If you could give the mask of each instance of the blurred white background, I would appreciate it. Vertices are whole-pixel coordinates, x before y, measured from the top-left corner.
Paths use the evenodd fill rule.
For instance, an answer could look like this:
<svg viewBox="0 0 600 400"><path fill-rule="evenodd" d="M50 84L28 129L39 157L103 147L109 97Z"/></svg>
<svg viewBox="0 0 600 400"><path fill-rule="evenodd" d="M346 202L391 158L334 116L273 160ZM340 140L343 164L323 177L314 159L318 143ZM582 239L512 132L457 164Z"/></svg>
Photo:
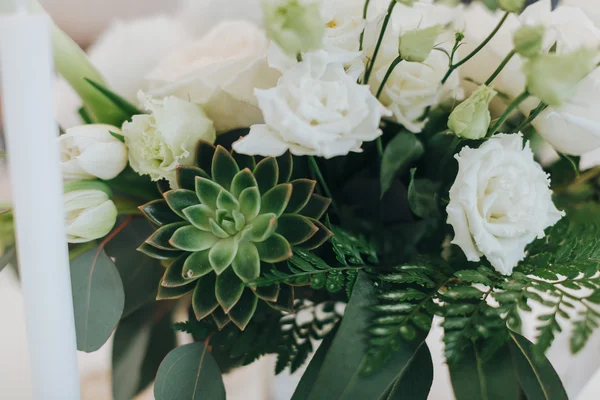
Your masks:
<svg viewBox="0 0 600 400"><path fill-rule="evenodd" d="M259 0L40 0L58 24L83 47L88 49L108 27L109 32L90 48L93 61L103 73L110 76L109 81L128 97L133 97L141 83L128 80L132 70L139 71L140 80L156 60L148 59L148 50L136 52L132 45L155 48L158 58L174 46L206 32L220 20L226 18L248 19L256 22L260 20ZM6 269L0 275L0 399L30 400L27 350L22 298L17 280L12 271ZM550 357L572 398L582 400L596 400L600 391L600 372L595 372L600 362L600 338L597 334L584 351L576 357L570 355L567 342L568 332L564 332L550 352ZM227 376L228 399L262 400L273 399L288 400L294 390L295 378L284 375L273 379L274 359L267 357L250 367ZM84 400L112 398L110 388L110 342L102 350L92 354L79 353L79 363ZM428 340L436 365L434 386L429 399L444 400L453 398L447 371L443 363L440 330L436 329ZM77 123L73 118L77 99L62 82L57 85L58 120L67 126ZM10 189L5 165L0 159L0 203L10 202ZM129 37L128 23L134 19L140 24L148 24L147 37ZM120 37L120 63L115 64L114 53L115 37ZM153 398L150 390L139 397L149 399ZM120 68L130 71L120 75Z"/></svg>

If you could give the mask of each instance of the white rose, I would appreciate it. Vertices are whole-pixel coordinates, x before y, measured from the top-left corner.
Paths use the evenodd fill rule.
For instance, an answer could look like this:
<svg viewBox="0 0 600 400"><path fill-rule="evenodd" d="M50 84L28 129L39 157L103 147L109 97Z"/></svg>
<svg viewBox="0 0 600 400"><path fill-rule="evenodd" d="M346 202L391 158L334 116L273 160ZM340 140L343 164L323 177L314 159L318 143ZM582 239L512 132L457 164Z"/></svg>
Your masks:
<svg viewBox="0 0 600 400"><path fill-rule="evenodd" d="M168 179L172 187L175 187L176 165L189 165L194 163L197 143L200 139L213 143L216 136L213 124L199 105L188 102L172 96L159 101L140 92L139 97L146 110L152 113L148 115L135 115L130 122L126 122L123 126L123 134L125 138L125 143L129 149L129 161L132 168L141 175L148 174L153 180Z"/></svg>
<svg viewBox="0 0 600 400"><path fill-rule="evenodd" d="M266 124L252 126L249 134L233 144L234 151L244 154L271 156L278 156L288 150L297 155L315 155L329 158L346 154L351 151L360 152L363 141L371 141L380 136L379 121L386 111L369 91L368 87L357 84L355 80L345 72L342 64L328 64L326 52L310 53L304 60L285 73L273 89L256 91L260 106L263 111Z"/></svg>
<svg viewBox="0 0 600 400"><path fill-rule="evenodd" d="M459 167L458 175L450 191L450 202L447 208L448 222L454 227L455 236L452 242L461 248L469 261L479 261L481 256L485 256L494 268L501 273L508 275L525 255L525 247L536 238L543 238L545 229L553 225L564 215L553 205L548 176L534 160L533 155L528 143L523 147L522 134L498 134L475 150L465 146L456 157Z"/></svg>
<svg viewBox="0 0 600 400"><path fill-rule="evenodd" d="M77 243L88 242L106 236L111 230L116 222L118 212L116 207L110 198L110 190L107 185L97 181L80 181L65 184L65 193L63 197L66 216L66 223L67 239L69 243Z"/></svg>
<svg viewBox="0 0 600 400"><path fill-rule="evenodd" d="M225 21L214 28L203 38L170 53L147 77L151 89L150 93L158 97L172 95L201 104L210 118L214 121L216 129L221 132L262 122L262 117L253 92L255 88L264 89L273 87L280 75L278 71L269 67L267 61L267 51L268 41L263 31L251 23L243 21Z"/></svg>
<svg viewBox="0 0 600 400"><path fill-rule="evenodd" d="M427 109L454 97L462 97L459 89L459 77L457 72L453 73L442 88L440 83L448 69L448 58L443 52L433 51L423 63L413 63L404 61L397 65L389 79L380 98L381 102L392 111L397 122L403 125L412 132L420 132L427 121L421 119ZM372 92L376 93L393 60L398 56L398 39L403 33L416 29L423 29L438 25L445 26L449 25L455 17L456 9L444 5L434 4L429 1L421 1L416 3L411 7L398 3L395 7L387 29L371 75L369 81ZM447 50L451 49L453 42L453 33L447 28L438 38L436 45ZM370 40L364 45L368 55L372 54L375 46L375 38L371 36Z"/></svg>
<svg viewBox="0 0 600 400"><path fill-rule="evenodd" d="M145 90L147 83L144 78L169 51L191 40L178 20L164 16L157 16L123 21L114 21L88 50L88 55L91 62L98 70L112 90L131 101L135 101L138 90ZM55 88L58 121L62 127L69 128L83 123L77 111L81 106L81 101L75 92L63 79L59 79Z"/></svg>
<svg viewBox="0 0 600 400"><path fill-rule="evenodd" d="M61 164L64 181L69 181L98 178L105 180L113 179L124 170L128 163L127 147L119 140L112 136L110 132L120 134L121 130L115 126L100 124L92 124L75 127L67 130L65 134L58 137L61 156Z"/></svg>

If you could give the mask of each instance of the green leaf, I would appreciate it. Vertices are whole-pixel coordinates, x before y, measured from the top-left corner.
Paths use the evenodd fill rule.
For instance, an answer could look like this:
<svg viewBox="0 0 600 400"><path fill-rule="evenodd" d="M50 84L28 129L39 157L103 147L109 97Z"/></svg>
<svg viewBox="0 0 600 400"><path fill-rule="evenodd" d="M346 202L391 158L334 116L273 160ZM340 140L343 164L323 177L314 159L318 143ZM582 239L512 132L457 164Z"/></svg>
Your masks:
<svg viewBox="0 0 600 400"><path fill-rule="evenodd" d="M212 163L212 179L218 184L222 186L225 190L229 190L234 177L239 172L239 168L236 162L229 152L223 146L217 146Z"/></svg>
<svg viewBox="0 0 600 400"><path fill-rule="evenodd" d="M242 296L235 306L230 310L229 315L231 320L240 330L244 330L250 321L256 310L258 302L258 299L251 290L245 289Z"/></svg>
<svg viewBox="0 0 600 400"><path fill-rule="evenodd" d="M259 189L261 194L265 193L276 185L278 181L279 177L279 168L276 159L273 157L266 157L257 164L253 172L258 184Z"/></svg>
<svg viewBox="0 0 600 400"><path fill-rule="evenodd" d="M191 206L196 205L200 203L197 196L193 191L183 189L174 190L168 191L164 193L164 197L170 208L178 215L182 218L187 219L183 213L183 209L187 208Z"/></svg>
<svg viewBox="0 0 600 400"><path fill-rule="evenodd" d="M414 214L422 218L438 218L440 215L440 211L438 205L438 193L442 184L426 179L416 179L415 176L416 169L410 169L411 178L408 190L408 202L411 209Z"/></svg>
<svg viewBox="0 0 600 400"><path fill-rule="evenodd" d="M196 153L196 162L199 168L208 173L212 170L212 164L214 156L216 150L215 146L211 143L204 140L199 140Z"/></svg>
<svg viewBox="0 0 600 400"><path fill-rule="evenodd" d="M213 247L210 249L209 256L210 263L217 274L221 274L226 269L230 266L237 253L239 244L236 238L232 237L226 239L222 239L215 243Z"/></svg>
<svg viewBox="0 0 600 400"><path fill-rule="evenodd" d="M246 168L238 172L233 179L231 186L230 192L238 199L242 191L247 188L256 186L258 185L255 178L250 169Z"/></svg>
<svg viewBox="0 0 600 400"><path fill-rule="evenodd" d="M203 250L205 251L196 252L192 253L186 260L182 270L182 275L186 277L194 278L198 278L208 274L213 271L212 265L210 264L209 255L209 250Z"/></svg>
<svg viewBox="0 0 600 400"><path fill-rule="evenodd" d="M335 336L335 332L333 332L327 336L319 346L302 377L291 399L292 400L303 400L307 399L315 383L319 376L320 371Z"/></svg>
<svg viewBox="0 0 600 400"><path fill-rule="evenodd" d="M71 262L71 274L76 334L78 351L93 352L99 349L108 339L117 325L123 313L125 300L123 285L118 271L115 265L103 249L96 247L79 256Z"/></svg>
<svg viewBox="0 0 600 400"><path fill-rule="evenodd" d="M246 222L250 222L259 214L261 205L261 199L259 189L256 187L250 187L252 188L247 188L242 191L239 197L240 208L240 212L245 216Z"/></svg>
<svg viewBox="0 0 600 400"><path fill-rule="evenodd" d="M192 282L186 285L175 287L171 287L159 286L157 295L156 300L165 300L178 299L188 294L193 291L196 286L196 282Z"/></svg>
<svg viewBox="0 0 600 400"><path fill-rule="evenodd" d="M473 400L477 399L494 400L519 400L520 388L507 344L498 350L491 359L484 359L481 354L481 350L472 345L464 349L460 361L449 364L450 374L456 400Z"/></svg>
<svg viewBox="0 0 600 400"><path fill-rule="evenodd" d="M182 221L162 226L146 239L146 243L147 243L159 249L163 250L176 251L177 249L170 244L169 241L177 230L188 223Z"/></svg>
<svg viewBox="0 0 600 400"><path fill-rule="evenodd" d="M277 221L277 232L286 238L291 245L298 245L306 241L314 235L320 229L306 217L292 214L283 214Z"/></svg>
<svg viewBox="0 0 600 400"><path fill-rule="evenodd" d="M392 356L389 365L367 376L360 374L368 347L368 343L364 338L364 333L367 329L372 314L368 307L377 303L375 287L365 272L359 272L357 280L340 326L326 355L312 389L306 399L311 400L318 400L327 398L352 400L357 399L379 399L401 375L423 342L419 340L411 343L407 342L399 343L399 349Z"/></svg>
<svg viewBox="0 0 600 400"><path fill-rule="evenodd" d="M122 134L114 133L116 132L109 131L109 134L115 138L116 139L123 143L125 142L124 136Z"/></svg>
<svg viewBox="0 0 600 400"><path fill-rule="evenodd" d="M261 266L259 253L254 244L250 242L241 242L237 254L232 264L233 269L237 275L242 281L247 282L257 279L260 275L260 266Z"/></svg>
<svg viewBox="0 0 600 400"><path fill-rule="evenodd" d="M174 234L170 240L170 244L179 249L186 251L193 252L205 250L214 246L220 239L210 232L203 231L193 226L190 225L179 228Z"/></svg>
<svg viewBox="0 0 600 400"><path fill-rule="evenodd" d="M424 342L403 370L398 379L394 382L389 391L381 400L427 400L433 381L433 376L434 368L430 352L426 344Z"/></svg>
<svg viewBox="0 0 600 400"><path fill-rule="evenodd" d="M332 232L321 222L315 219L309 218L310 222L318 228L317 232L316 232L306 240L300 244L301 247L308 250L314 250L322 245L334 236Z"/></svg>
<svg viewBox="0 0 600 400"><path fill-rule="evenodd" d="M173 211L169 206L166 201L162 199L158 199L150 202L140 207L140 209L146 218L147 218L154 224L160 226L180 221L180 219Z"/></svg>
<svg viewBox="0 0 600 400"><path fill-rule="evenodd" d="M235 306L240 299L244 291L244 284L236 274L232 268L228 268L218 276L216 280L215 292L216 298L223 310L227 313Z"/></svg>
<svg viewBox="0 0 600 400"><path fill-rule="evenodd" d="M321 196L317 194L313 193L307 203L298 214L319 220L324 214L331 203L331 199Z"/></svg>
<svg viewBox="0 0 600 400"><path fill-rule="evenodd" d="M291 178L293 170L293 158L290 152L288 151L281 156L277 157L277 160L279 171L278 183L287 183Z"/></svg>
<svg viewBox="0 0 600 400"><path fill-rule="evenodd" d="M214 182L208 179L200 177L196 177L195 194L202 204L204 204L214 210L218 209L217 208L217 201L219 194L224 190L221 186ZM198 204L199 202L195 203Z"/></svg>
<svg viewBox="0 0 600 400"><path fill-rule="evenodd" d="M382 159L380 180L381 186L381 198L389 190L397 174L405 168L411 163L415 161L423 155L424 151L423 146L414 133L406 132L399 132L388 144L385 149Z"/></svg>
<svg viewBox="0 0 600 400"><path fill-rule="evenodd" d="M290 258L293 254L291 246L284 237L276 233L275 233L266 240L255 244L258 250L261 260L270 263L280 262Z"/></svg>
<svg viewBox="0 0 600 400"><path fill-rule="evenodd" d="M184 254L172 262L165 272L165 273L161 282L161 286L168 287L178 287L186 285L193 281L195 279L194 277L188 278L183 275L182 271L186 261L189 256L189 253L184 253Z"/></svg>
<svg viewBox="0 0 600 400"><path fill-rule="evenodd" d="M213 312L218 306L218 302L215 295L216 275L214 274L207 274L199 279L197 284L195 287L192 299L192 307L197 320L201 320Z"/></svg>
<svg viewBox="0 0 600 400"><path fill-rule="evenodd" d="M267 214L262 214L255 218L252 222L252 226L251 237L252 241L257 242L261 242L267 239L274 233L278 226L278 221L276 215L272 213Z"/></svg>
<svg viewBox="0 0 600 400"><path fill-rule="evenodd" d="M511 340L509 343L510 351L520 384L528 400L567 400L568 396L562 384L558 375L548 360L544 357L535 356L532 343L517 333L510 332Z"/></svg>
<svg viewBox="0 0 600 400"><path fill-rule="evenodd" d="M240 205L237 199L229 192L225 190L222 190L217 197L216 205L218 210L225 210L231 212L239 210Z"/></svg>
<svg viewBox="0 0 600 400"><path fill-rule="evenodd" d="M298 213L305 207L314 191L316 181L307 179L297 179L289 183L292 185L292 193L286 209L284 213L294 214Z"/></svg>
<svg viewBox="0 0 600 400"><path fill-rule="evenodd" d="M203 170L197 167L193 166L177 165L177 181L179 188L188 190L193 191L195 190L195 183L196 177L200 177L204 178L209 179L209 175Z"/></svg>
<svg viewBox="0 0 600 400"><path fill-rule="evenodd" d="M199 204L183 209L183 212L187 219L189 221L196 227L202 230L211 231L210 220L216 218L215 211L206 205L204 204Z"/></svg>
<svg viewBox="0 0 600 400"><path fill-rule="evenodd" d="M264 193L261 200L261 206L260 213L262 214L273 213L278 217L283 213L287 206L291 196L292 192L292 184L280 184Z"/></svg>
<svg viewBox="0 0 600 400"><path fill-rule="evenodd" d="M170 352L160 366L157 375L154 390L154 395L156 400L208 399L213 400L226 400L225 390L220 370L210 352L201 341L182 346Z"/></svg>
<svg viewBox="0 0 600 400"><path fill-rule="evenodd" d="M159 249L146 243L142 243L136 250L140 252L148 257L159 260L167 260L174 259L180 256L183 253L180 251L171 251Z"/></svg>
<svg viewBox="0 0 600 400"><path fill-rule="evenodd" d="M107 123L120 126L127 120L131 119L132 116L145 113L143 112L126 100L117 94L113 92L101 84L97 82L91 80L87 78L84 78L87 82L113 103L124 115L123 120L119 123L115 123L111 121L97 121L95 122Z"/></svg>

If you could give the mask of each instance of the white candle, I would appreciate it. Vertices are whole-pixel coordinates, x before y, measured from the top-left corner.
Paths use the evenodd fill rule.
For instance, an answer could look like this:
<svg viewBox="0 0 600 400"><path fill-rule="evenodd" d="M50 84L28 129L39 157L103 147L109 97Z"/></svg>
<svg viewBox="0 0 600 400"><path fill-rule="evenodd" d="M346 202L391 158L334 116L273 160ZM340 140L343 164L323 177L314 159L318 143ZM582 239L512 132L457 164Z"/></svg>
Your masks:
<svg viewBox="0 0 600 400"><path fill-rule="evenodd" d="M62 185L57 138L58 132L55 120L52 96L53 68L50 33L51 21L46 15L0 15L0 68L4 122L11 176L18 255L25 306L33 398L37 400L71 400L80 398L73 309L64 217Z"/></svg>

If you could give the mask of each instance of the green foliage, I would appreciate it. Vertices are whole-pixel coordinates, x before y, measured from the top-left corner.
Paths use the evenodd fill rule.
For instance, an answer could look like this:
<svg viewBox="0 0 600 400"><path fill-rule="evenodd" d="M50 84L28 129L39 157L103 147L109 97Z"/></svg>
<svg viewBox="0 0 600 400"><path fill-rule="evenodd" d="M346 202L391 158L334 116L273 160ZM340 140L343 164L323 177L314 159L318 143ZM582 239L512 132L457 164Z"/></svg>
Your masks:
<svg viewBox="0 0 600 400"><path fill-rule="evenodd" d="M281 373L287 366L292 373L303 365L307 358L313 351L314 341L322 340L333 331L336 325L343 315L345 304L331 301L320 303L316 305L309 301L305 300L303 305L299 306L295 314L284 315L280 321L280 326L282 338L278 351L278 357L276 365L276 374Z"/></svg>
<svg viewBox="0 0 600 400"><path fill-rule="evenodd" d="M293 256L292 246L306 250L317 249L333 235L319 220L329 204L329 200L314 194L315 182L307 179L290 180L293 168L292 157L289 152L278 158L268 157L258 162L252 157L229 152L223 147L200 140L197 153L197 166L179 166L177 170L178 189L163 192L164 199L155 200L141 207L142 213L159 228L146 239L140 250L154 258L172 260L164 274L158 294L159 299L177 298L193 291L192 304L196 319L200 320L217 311L243 330L249 323L256 310L259 299L269 302L277 301L280 289L277 281L260 286L247 284L277 269L271 264L284 263Z"/></svg>
<svg viewBox="0 0 600 400"><path fill-rule="evenodd" d="M415 134L405 131L396 133L398 134L387 144L382 159L380 180L382 197L390 188L397 175L405 169L413 162L420 158L424 152L424 147Z"/></svg>
<svg viewBox="0 0 600 400"><path fill-rule="evenodd" d="M16 267L17 263L16 256L16 251L13 221L13 210L4 210L0 212L0 272L5 267L10 264Z"/></svg>

